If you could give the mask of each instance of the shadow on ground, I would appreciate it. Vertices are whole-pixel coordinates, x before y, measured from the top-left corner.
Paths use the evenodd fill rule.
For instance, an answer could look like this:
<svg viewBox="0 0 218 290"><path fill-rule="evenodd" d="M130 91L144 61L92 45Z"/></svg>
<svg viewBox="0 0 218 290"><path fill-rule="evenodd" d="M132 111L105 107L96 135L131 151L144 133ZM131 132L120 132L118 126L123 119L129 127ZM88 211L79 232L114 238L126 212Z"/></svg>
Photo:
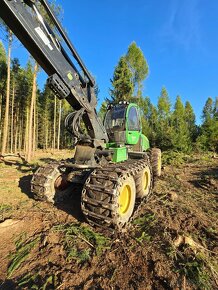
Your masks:
<svg viewBox="0 0 218 290"><path fill-rule="evenodd" d="M216 167L212 167L206 170L203 170L199 172L194 172L196 173L192 174L198 178L188 181L192 184L197 188L199 188L207 190L211 190L215 193L218 194L218 166L214 166Z"/></svg>
<svg viewBox="0 0 218 290"><path fill-rule="evenodd" d="M19 186L20 188L22 193L26 194L29 198L34 199L34 196L32 192L31 191L31 184L32 174L28 175L27 175L20 178L19 182Z"/></svg>
<svg viewBox="0 0 218 290"><path fill-rule="evenodd" d="M58 160L54 158L42 158L38 159L42 162L47 163L53 162Z"/></svg>
<svg viewBox="0 0 218 290"><path fill-rule="evenodd" d="M80 222L84 221L83 212L82 214L81 205L81 198L82 186L77 185L73 185L70 193L62 198L59 198L58 202L57 202L53 205L58 209L63 211L70 215L72 215L76 220ZM20 178L19 182L19 186L21 190L21 192L28 196L28 198L44 203L46 201L39 201L34 195L31 191L31 185L32 173L31 175L27 175Z"/></svg>
<svg viewBox="0 0 218 290"><path fill-rule="evenodd" d="M20 289L22 288L17 288L17 284L14 282L12 281L14 280L5 280L7 281L2 282L4 281L0 281L0 290L11 290L16 289Z"/></svg>
<svg viewBox="0 0 218 290"><path fill-rule="evenodd" d="M1 162L8 166L16 166L16 169L22 173L27 173L31 171L35 171L36 169L36 165L34 164L30 164L26 162L22 161L13 161L1 159Z"/></svg>
<svg viewBox="0 0 218 290"><path fill-rule="evenodd" d="M75 185L75 187L73 190L71 195L65 198L64 199L63 201L59 202L56 204L54 205L60 210L61 210L74 217L77 221L82 222L85 220L81 209L81 199L82 187L77 185Z"/></svg>

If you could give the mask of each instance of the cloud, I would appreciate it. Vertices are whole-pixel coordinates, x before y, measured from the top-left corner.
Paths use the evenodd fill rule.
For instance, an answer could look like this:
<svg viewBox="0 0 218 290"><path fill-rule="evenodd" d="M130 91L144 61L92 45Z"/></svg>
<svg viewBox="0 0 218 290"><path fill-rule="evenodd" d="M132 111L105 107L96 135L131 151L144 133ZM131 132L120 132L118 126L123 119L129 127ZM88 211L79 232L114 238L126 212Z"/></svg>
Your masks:
<svg viewBox="0 0 218 290"><path fill-rule="evenodd" d="M200 12L198 4L198 0L171 0L170 4L166 10L166 14L165 16L167 19L165 23L161 32L161 36L165 39L164 40L170 43L175 43L181 46L186 50L190 50L194 46L201 44L200 21Z"/></svg>

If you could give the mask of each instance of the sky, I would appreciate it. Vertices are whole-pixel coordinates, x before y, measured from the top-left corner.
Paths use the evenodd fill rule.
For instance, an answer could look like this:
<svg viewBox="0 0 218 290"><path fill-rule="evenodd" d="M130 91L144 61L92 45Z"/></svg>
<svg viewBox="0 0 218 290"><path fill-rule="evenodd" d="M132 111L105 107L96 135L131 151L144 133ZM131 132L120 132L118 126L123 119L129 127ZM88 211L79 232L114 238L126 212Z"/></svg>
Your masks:
<svg viewBox="0 0 218 290"><path fill-rule="evenodd" d="M109 96L110 80L113 76L114 70L121 56L125 54L132 41L136 42L143 52L149 66L149 77L144 81L143 96L149 96L153 104L157 105L157 100L162 87L165 86L169 94L173 107L177 94L181 97L183 102L190 101L194 109L199 124L201 120L202 109L208 97L215 98L218 94L218 0L212 0L119 0L85 0L81 1L67 0L55 0L63 7L62 23L76 49L91 73L95 77L100 90L99 97L100 103ZM13 48L13 57L19 57L23 66L27 60L27 54L16 41ZM45 73L40 73L38 81L40 87L42 88L46 78ZM2 35L0 31L0 39Z"/></svg>

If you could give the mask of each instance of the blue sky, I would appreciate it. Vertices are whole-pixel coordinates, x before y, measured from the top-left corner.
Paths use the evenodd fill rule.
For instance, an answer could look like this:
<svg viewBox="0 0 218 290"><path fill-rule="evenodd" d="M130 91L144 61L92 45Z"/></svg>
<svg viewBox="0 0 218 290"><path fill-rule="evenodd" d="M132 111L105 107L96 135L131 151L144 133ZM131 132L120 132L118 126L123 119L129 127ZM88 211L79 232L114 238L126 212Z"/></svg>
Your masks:
<svg viewBox="0 0 218 290"><path fill-rule="evenodd" d="M110 79L112 78L114 69L120 57L125 54L130 43L134 40L142 50L148 62L150 73L144 84L143 96L150 96L152 102L156 104L162 87L166 86L173 104L177 95L180 95L183 101L189 100L193 107L199 124L202 109L209 95L214 99L218 94L218 0L212 0L139 0L134 1L130 0L85 0L81 1L67 0L56 0L57 3L62 5L64 11L63 18L63 25L67 31L71 40L90 71L95 77L100 89L100 101L109 96ZM26 61L27 57L18 42L14 44L13 55L20 58L23 65ZM41 72L38 82L42 88L46 76Z"/></svg>

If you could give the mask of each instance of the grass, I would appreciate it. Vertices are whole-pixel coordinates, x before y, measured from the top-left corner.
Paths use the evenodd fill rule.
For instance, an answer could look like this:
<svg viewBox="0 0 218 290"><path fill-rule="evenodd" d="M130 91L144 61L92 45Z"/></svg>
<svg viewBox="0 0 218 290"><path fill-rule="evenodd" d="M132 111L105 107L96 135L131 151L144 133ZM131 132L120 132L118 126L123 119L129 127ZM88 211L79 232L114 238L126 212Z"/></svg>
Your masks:
<svg viewBox="0 0 218 290"><path fill-rule="evenodd" d="M26 240L26 233L22 233L15 242L16 250L16 252L9 255L10 261L7 271L7 277L10 278L14 272L14 271L18 269L21 265L28 257L31 251L36 245L39 241L40 238L38 237L28 242Z"/></svg>
<svg viewBox="0 0 218 290"><path fill-rule="evenodd" d="M1 214L8 211L12 210L12 206L7 204L0 204L0 214Z"/></svg>
<svg viewBox="0 0 218 290"><path fill-rule="evenodd" d="M69 262L73 260L74 260L78 263L76 264L84 264L86 262L90 261L91 257L91 250L90 248L80 249L78 249L75 245L73 248L69 250L67 258L68 263Z"/></svg>
<svg viewBox="0 0 218 290"><path fill-rule="evenodd" d="M152 235L151 231L153 227L156 223L157 221L154 213L148 213L143 216L138 218L133 221L133 225L135 225L136 229L136 241L137 241L141 244L143 244L143 242L148 242L152 240Z"/></svg>
<svg viewBox="0 0 218 290"><path fill-rule="evenodd" d="M178 263L178 268L179 266L178 272L181 274L185 275L188 280L195 285L200 289L208 290L212 289L211 282L211 277L204 259L203 259L202 255L198 254L194 255L184 256L184 259Z"/></svg>
<svg viewBox="0 0 218 290"><path fill-rule="evenodd" d="M186 163L193 163L197 162L199 164L204 164L210 162L210 163L213 162L213 152L204 152L198 153L194 152L186 153L179 151L167 150L169 151L163 151L162 154L162 161L163 165L172 165L180 167L182 165Z"/></svg>
<svg viewBox="0 0 218 290"><path fill-rule="evenodd" d="M185 154L185 153L173 151L164 151L162 155L162 159L163 165L174 165L178 166L183 164L188 161L190 161L191 157L190 156Z"/></svg>
<svg viewBox="0 0 218 290"><path fill-rule="evenodd" d="M11 215L10 214L10 213L13 208L11 205L5 204L0 204L0 222L3 221L4 221L6 213L7 214Z"/></svg>
<svg viewBox="0 0 218 290"><path fill-rule="evenodd" d="M100 257L105 250L110 248L110 239L99 233L93 231L90 227L84 226L80 224L60 224L62 225L54 226L53 230L63 233L64 246L67 253L67 261L74 260L79 264L82 264L90 260L92 255L95 254Z"/></svg>
<svg viewBox="0 0 218 290"><path fill-rule="evenodd" d="M197 289L210 290L214 289L214 282L218 287L218 266L216 254L200 244L196 242L190 237L186 237L186 240L181 239L177 245L171 244L171 246L167 247L166 254L172 261L174 265L175 271L181 275L186 277L188 281L197 287Z"/></svg>
<svg viewBox="0 0 218 290"><path fill-rule="evenodd" d="M20 278L18 282L18 286L22 288L19 289L23 289L24 286L26 288L24 289L39 290L44 290L53 289L57 289L58 282L57 281L57 276L53 274L45 277L45 278L42 277L39 272L34 273L36 274L29 274L29 273ZM40 284L41 286L38 285Z"/></svg>

